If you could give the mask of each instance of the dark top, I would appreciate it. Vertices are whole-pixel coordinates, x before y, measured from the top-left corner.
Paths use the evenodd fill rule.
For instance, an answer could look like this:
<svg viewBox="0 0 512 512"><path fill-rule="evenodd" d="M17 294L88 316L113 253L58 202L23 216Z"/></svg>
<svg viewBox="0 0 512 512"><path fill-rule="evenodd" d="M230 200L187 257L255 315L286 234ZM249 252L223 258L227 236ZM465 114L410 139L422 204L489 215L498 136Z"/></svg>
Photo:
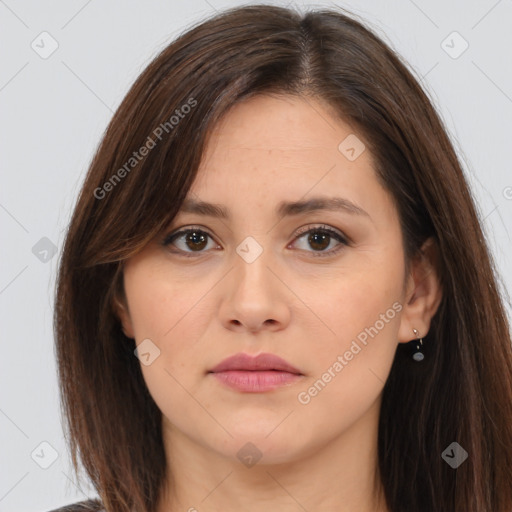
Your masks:
<svg viewBox="0 0 512 512"><path fill-rule="evenodd" d="M57 509L53 510L49 512L105 512L101 502L98 498L73 503Z"/></svg>

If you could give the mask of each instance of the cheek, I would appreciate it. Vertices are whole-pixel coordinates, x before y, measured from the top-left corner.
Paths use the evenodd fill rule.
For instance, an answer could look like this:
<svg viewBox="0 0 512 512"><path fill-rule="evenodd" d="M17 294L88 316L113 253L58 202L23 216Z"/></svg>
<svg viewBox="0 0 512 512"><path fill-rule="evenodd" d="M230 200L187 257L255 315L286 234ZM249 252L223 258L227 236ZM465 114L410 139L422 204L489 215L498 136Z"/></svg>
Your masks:
<svg viewBox="0 0 512 512"><path fill-rule="evenodd" d="M330 327L333 337L342 341L355 337L366 328L372 326L381 319L381 315L385 315L385 320L395 320L397 307L392 305L402 300L402 266L398 263L391 265L380 265L375 263L371 265L363 266L359 269L351 268L346 272L338 274L321 289L314 293L315 297L315 310L320 318ZM311 300L313 295L310 290L307 296ZM386 325L393 323L385 321ZM382 327L380 321L378 325Z"/></svg>
<svg viewBox="0 0 512 512"><path fill-rule="evenodd" d="M392 334L390 327L394 327L393 331L398 329L397 325L396 310L401 298L401 281L389 282L388 278L383 278L384 272L376 276L370 273L353 283L349 283L341 299L343 307L339 314L338 328L342 339L346 339L347 335L352 339L359 339L364 342L364 335L370 328L375 335L375 327L385 339Z"/></svg>
<svg viewBox="0 0 512 512"><path fill-rule="evenodd" d="M191 287L192 284L170 279L168 274L157 267L148 265L133 266L125 270L125 287L136 343L145 352L150 354L149 361L140 356L142 374L148 390L162 412L174 422L178 423L183 411L194 412L194 401L190 399L190 393L194 394L204 371L204 356L197 341L207 319L204 301L199 300L206 292L200 287Z"/></svg>
<svg viewBox="0 0 512 512"><path fill-rule="evenodd" d="M136 344L144 343L157 355L150 365L141 364L142 371L150 390L163 389L170 390L176 385L171 376L175 376L179 381L191 383L205 371L204 355L198 342L211 319L212 309L206 294L211 285L197 280L195 285L188 279L180 279L167 268L161 265L144 264L127 268L125 272L125 288Z"/></svg>
<svg viewBox="0 0 512 512"><path fill-rule="evenodd" d="M341 386L338 393L334 393L329 399L350 402L352 396L372 395L381 387L388 376L396 349L402 306L403 264L403 255L398 249L387 253L369 253L354 258L357 262L347 266L347 270L336 274L331 280L325 281L323 289L309 294L308 303L322 321L322 342L315 345L315 361L311 364L315 380L330 369L337 376L328 387L334 390ZM341 363L343 369L339 372L332 366L336 363L339 371ZM342 356L342 362L338 361L338 356ZM324 380L330 380L327 374ZM328 399L329 392L323 398Z"/></svg>
<svg viewBox="0 0 512 512"><path fill-rule="evenodd" d="M181 325L194 310L202 306L198 302L201 296L201 290L194 287L190 280L186 281L170 277L168 272L160 265L153 265L149 262L143 265L133 265L125 269L125 287L129 310L136 340L139 342L144 339L149 338L162 343L181 327Z"/></svg>
<svg viewBox="0 0 512 512"><path fill-rule="evenodd" d="M297 392L296 401L305 418L315 417L322 421L325 429L324 435L329 436L347 428L367 411L379 398L390 371L396 349L401 306L400 301L401 282L397 277L400 273L400 268L395 272L366 272L360 275L350 274L321 298L317 304L320 315L334 332L315 346L315 356L310 361L310 377Z"/></svg>

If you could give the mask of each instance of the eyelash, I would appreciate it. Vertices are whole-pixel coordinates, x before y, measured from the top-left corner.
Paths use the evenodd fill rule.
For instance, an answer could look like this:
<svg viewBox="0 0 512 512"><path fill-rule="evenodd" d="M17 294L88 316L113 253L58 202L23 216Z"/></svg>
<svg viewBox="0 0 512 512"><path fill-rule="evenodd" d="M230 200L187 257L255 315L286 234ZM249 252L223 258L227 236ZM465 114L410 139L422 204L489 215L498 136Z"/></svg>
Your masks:
<svg viewBox="0 0 512 512"><path fill-rule="evenodd" d="M321 226L300 228L296 233L293 242L311 233L320 233L327 234L339 242L339 245L329 251L305 251L308 252L312 252L312 257L328 257L336 254L349 244L348 239L338 232L327 226L323 225ZM213 236L199 226L191 226L191 227L174 232L167 235L162 242L162 245L166 247L172 244L177 239L191 233L197 233L206 235L213 240ZM198 257L206 251L186 251L178 250L172 252L181 256L188 257Z"/></svg>

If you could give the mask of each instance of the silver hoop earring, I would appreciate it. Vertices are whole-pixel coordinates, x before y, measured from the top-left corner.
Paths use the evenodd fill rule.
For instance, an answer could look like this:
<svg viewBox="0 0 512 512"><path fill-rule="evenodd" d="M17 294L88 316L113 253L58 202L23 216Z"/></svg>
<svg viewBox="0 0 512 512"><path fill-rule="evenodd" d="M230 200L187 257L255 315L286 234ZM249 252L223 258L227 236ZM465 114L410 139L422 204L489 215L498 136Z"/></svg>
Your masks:
<svg viewBox="0 0 512 512"><path fill-rule="evenodd" d="M423 348L423 339L419 338L419 334L417 330L413 328L414 335L415 335L417 340L418 340L415 345L415 351L412 356L412 359L417 362L419 362L423 360L425 356L424 357Z"/></svg>

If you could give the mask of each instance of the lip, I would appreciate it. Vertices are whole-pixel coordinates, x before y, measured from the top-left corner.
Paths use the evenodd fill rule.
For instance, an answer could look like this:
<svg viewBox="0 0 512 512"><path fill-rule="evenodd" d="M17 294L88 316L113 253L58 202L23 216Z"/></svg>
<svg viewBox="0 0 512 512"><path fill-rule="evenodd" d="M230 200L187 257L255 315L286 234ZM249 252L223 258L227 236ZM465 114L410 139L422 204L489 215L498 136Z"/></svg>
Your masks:
<svg viewBox="0 0 512 512"><path fill-rule="evenodd" d="M283 359L273 354L267 353L262 353L256 356L252 356L244 353L238 353L227 358L210 370L210 372L214 373L237 370L246 371L269 370L273 370L291 373L301 375L300 369L299 370Z"/></svg>
<svg viewBox="0 0 512 512"><path fill-rule="evenodd" d="M252 356L244 353L238 353L224 360L209 371L209 372L222 383L238 391L247 392L261 392L270 391L279 387L292 384L303 377L303 374L295 367L283 359L275 355L267 353L263 353L256 356Z"/></svg>

